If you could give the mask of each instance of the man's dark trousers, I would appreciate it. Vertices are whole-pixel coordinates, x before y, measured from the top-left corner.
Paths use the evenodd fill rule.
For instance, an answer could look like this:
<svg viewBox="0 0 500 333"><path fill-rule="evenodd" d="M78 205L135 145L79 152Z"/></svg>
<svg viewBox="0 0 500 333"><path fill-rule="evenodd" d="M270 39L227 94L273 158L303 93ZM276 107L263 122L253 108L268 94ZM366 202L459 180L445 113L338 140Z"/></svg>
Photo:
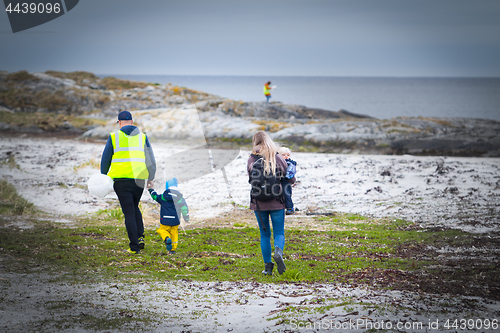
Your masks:
<svg viewBox="0 0 500 333"><path fill-rule="evenodd" d="M141 212L139 209L139 204L144 188L145 180L129 179L125 180L114 181L114 189L118 197L125 219L125 224L130 242L129 244L131 251L140 251L138 240L140 237L144 237L144 226Z"/></svg>

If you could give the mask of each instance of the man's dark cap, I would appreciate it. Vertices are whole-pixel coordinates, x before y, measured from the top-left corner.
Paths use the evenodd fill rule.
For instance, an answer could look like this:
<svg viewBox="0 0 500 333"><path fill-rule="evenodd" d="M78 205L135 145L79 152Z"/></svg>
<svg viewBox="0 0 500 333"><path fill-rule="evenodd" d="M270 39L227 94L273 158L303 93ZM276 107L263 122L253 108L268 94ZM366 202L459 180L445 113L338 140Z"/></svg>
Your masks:
<svg viewBox="0 0 500 333"><path fill-rule="evenodd" d="M130 112L128 111L123 111L119 113L118 117L118 121L127 120L132 120L132 116Z"/></svg>

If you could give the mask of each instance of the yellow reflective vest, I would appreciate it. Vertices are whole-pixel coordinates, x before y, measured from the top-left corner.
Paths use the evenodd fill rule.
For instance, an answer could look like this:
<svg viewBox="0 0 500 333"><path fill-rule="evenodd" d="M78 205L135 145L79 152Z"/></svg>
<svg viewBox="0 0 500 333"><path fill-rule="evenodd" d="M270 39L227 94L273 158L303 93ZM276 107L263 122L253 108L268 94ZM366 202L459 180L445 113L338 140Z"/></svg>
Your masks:
<svg viewBox="0 0 500 333"><path fill-rule="evenodd" d="M123 131L119 130L110 134L113 147L113 155L108 176L114 178L148 179L149 173L147 169L145 158L145 154L146 136L142 133L130 136L126 134Z"/></svg>
<svg viewBox="0 0 500 333"><path fill-rule="evenodd" d="M270 88L268 84L265 84L264 87L264 95L270 95Z"/></svg>

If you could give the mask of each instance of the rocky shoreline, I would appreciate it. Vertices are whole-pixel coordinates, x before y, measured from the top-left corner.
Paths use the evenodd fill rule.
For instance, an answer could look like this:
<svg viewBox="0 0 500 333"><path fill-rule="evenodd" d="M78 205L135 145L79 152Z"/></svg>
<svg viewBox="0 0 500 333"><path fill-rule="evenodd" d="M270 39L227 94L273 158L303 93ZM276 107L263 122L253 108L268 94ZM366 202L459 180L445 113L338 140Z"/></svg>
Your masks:
<svg viewBox="0 0 500 333"><path fill-rule="evenodd" d="M307 151L337 153L353 153L499 157L500 153L500 122L487 119L459 118L407 118L377 119L343 110L333 111L309 108L304 106L280 103L250 102L236 101L182 87L121 80L110 77L102 79L91 73L83 72L66 73L62 72L30 73L22 71L15 73L0 72L0 114L26 114L42 118L44 114L70 115L90 120L85 125L77 125L70 120L59 121L48 127L42 120L34 124L20 124L0 118L0 129L4 132L51 133L56 134L70 133L86 138L103 139L114 129L113 123L118 111L126 109L136 112L138 125L155 124L144 129L151 137L159 139L183 139L175 135L190 130L191 124L186 127L183 115L191 119L193 115L185 110L195 110L202 126L205 137L212 145L220 143L247 146L255 130L267 130L277 140L297 151ZM164 114L176 115L178 123L174 124ZM165 136L165 131L173 132Z"/></svg>

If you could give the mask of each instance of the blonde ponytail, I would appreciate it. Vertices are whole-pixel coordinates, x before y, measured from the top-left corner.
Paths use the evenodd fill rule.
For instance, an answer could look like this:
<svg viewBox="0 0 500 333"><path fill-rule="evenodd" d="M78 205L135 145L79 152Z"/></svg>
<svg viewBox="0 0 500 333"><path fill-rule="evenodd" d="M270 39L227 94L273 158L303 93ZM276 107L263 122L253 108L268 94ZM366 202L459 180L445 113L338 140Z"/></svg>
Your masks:
<svg viewBox="0 0 500 333"><path fill-rule="evenodd" d="M276 154L278 150L278 146L276 144L267 133L263 131L258 131L260 132L255 133L252 140L253 146L252 154L263 156L264 160L264 173L268 174L272 173L274 176L276 173Z"/></svg>

